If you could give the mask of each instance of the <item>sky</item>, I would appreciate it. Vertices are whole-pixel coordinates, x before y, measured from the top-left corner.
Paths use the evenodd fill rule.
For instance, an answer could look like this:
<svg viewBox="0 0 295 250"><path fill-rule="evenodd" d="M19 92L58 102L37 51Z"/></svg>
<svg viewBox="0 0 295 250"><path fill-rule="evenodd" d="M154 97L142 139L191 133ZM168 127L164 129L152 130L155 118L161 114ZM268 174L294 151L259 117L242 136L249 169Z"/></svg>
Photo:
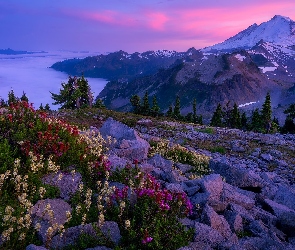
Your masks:
<svg viewBox="0 0 295 250"><path fill-rule="evenodd" d="M169 0L8 0L0 0L0 49L9 48L19 50L39 51L66 50L99 52L103 53L123 50L129 53L163 49L181 51L185 51L192 47L199 49L221 42L243 30L255 23L259 24L269 20L275 15L283 15L295 20L295 5L294 0Z"/></svg>

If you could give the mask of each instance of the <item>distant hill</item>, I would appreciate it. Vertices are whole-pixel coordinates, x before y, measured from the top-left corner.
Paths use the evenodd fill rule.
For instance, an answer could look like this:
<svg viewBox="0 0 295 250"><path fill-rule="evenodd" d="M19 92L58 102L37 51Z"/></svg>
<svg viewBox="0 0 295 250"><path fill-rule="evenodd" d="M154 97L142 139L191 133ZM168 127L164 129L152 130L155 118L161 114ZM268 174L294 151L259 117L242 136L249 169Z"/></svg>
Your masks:
<svg viewBox="0 0 295 250"><path fill-rule="evenodd" d="M129 80L139 76L144 76L154 74L161 68L166 68L176 61L178 59L183 57L183 53L165 50L153 51L149 51L142 53L137 53L129 54L121 50L105 55L92 56L82 59L70 59L55 63L50 67L59 71L65 72L71 75L79 75L83 74L87 77L92 77L103 78L109 80Z"/></svg>
<svg viewBox="0 0 295 250"><path fill-rule="evenodd" d="M0 54L9 55L14 55L27 54L42 53L46 53L48 52L42 51L35 52L27 51L19 51L13 50L9 48L7 49L0 49Z"/></svg>

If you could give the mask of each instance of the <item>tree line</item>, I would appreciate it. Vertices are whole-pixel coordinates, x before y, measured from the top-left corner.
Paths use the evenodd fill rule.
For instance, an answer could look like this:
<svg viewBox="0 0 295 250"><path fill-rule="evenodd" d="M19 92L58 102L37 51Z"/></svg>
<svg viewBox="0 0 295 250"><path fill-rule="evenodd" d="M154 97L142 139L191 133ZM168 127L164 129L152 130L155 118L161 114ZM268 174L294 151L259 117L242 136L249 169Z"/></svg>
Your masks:
<svg viewBox="0 0 295 250"><path fill-rule="evenodd" d="M290 105L284 112L287 116L284 125L280 127L278 119L272 116L271 99L270 93L267 93L261 110L256 108L248 118L245 112L241 113L237 104L235 103L231 106L229 101L224 107L219 103L210 120L210 126L242 129L244 130L265 133L273 133L277 132L288 133L295 133L295 125L294 121L295 117L295 103ZM203 124L203 120L202 115L197 115L196 105L197 106L196 98L193 101L193 111L189 113L185 116L181 115L180 110L181 108L179 95L177 96L174 105L170 105L168 110L166 113L162 113L159 108L156 96L153 96L152 105L149 104L148 92L147 91L141 101L140 96L134 95L130 98L130 102L133 108L133 112L137 114L151 116L155 117L160 116L166 116L178 120L200 124Z"/></svg>
<svg viewBox="0 0 295 250"><path fill-rule="evenodd" d="M201 124L203 123L203 119L201 115L197 115L196 110L197 103L195 98L193 101L193 112L188 113L186 116L181 115L180 109L181 110L180 98L178 95L176 98L174 106L171 104L169 107L168 111L165 113L161 112L158 103L156 96L153 96L152 103L152 105L150 105L148 96L148 92L146 91L144 97L143 95L142 101L139 95L134 95L130 98L130 102L133 108L133 113L137 114L155 117L161 116L165 116L173 118L177 120L195 123Z"/></svg>

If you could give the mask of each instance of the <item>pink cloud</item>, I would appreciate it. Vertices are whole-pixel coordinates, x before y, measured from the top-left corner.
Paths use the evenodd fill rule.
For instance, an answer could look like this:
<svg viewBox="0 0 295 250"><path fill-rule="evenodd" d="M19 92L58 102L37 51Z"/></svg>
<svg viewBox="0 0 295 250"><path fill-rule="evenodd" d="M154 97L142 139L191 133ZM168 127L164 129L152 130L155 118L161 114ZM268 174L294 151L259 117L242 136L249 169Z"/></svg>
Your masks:
<svg viewBox="0 0 295 250"><path fill-rule="evenodd" d="M98 22L104 24L108 24L114 26L132 26L136 24L136 21L130 16L120 12L111 10L97 11L85 11L67 10L63 10L63 14L64 13L69 16L77 18L81 20Z"/></svg>
<svg viewBox="0 0 295 250"><path fill-rule="evenodd" d="M145 22L147 23L147 27L152 28L150 29L161 31L165 29L165 25L169 20L169 19L166 14L162 13L164 12L159 12L145 11L145 18L146 18Z"/></svg>

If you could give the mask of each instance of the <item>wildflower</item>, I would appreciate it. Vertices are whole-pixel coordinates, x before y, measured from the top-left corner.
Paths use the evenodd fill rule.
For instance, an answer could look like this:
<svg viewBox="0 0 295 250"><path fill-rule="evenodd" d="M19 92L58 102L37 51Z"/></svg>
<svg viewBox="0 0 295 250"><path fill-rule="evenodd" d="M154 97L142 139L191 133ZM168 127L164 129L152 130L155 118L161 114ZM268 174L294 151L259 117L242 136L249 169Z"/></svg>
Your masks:
<svg viewBox="0 0 295 250"><path fill-rule="evenodd" d="M146 237L142 240L142 244L145 244L150 242L154 239L153 238L148 236L149 237Z"/></svg>
<svg viewBox="0 0 295 250"><path fill-rule="evenodd" d="M131 225L130 220L125 220L125 227L127 230L130 226Z"/></svg>

